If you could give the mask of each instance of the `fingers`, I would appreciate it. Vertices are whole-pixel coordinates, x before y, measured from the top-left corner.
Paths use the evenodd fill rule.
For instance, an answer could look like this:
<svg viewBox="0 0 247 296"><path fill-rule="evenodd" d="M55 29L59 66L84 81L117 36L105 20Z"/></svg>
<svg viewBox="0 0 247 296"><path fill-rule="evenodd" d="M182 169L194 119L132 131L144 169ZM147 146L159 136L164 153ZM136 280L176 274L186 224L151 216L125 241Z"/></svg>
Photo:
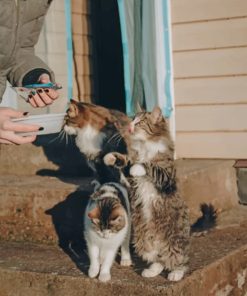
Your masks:
<svg viewBox="0 0 247 296"><path fill-rule="evenodd" d="M42 89L40 88L39 90L38 88L36 93L32 95L30 93L29 98L29 102L34 108L39 107L44 107L53 103L54 100L58 98L59 95L57 91L52 89Z"/></svg>
<svg viewBox="0 0 247 296"><path fill-rule="evenodd" d="M14 143L5 139L1 139L0 137L0 144L12 144Z"/></svg>
<svg viewBox="0 0 247 296"><path fill-rule="evenodd" d="M35 125L26 124L9 121L5 121L3 125L3 130L7 131L20 132L35 132L39 131L42 127Z"/></svg>
<svg viewBox="0 0 247 296"><path fill-rule="evenodd" d="M1 132L0 143L11 144L24 144L33 142L36 138L36 136L35 135L29 136L22 136L18 135L13 132L7 131L3 131Z"/></svg>
<svg viewBox="0 0 247 296"><path fill-rule="evenodd" d="M45 89L45 91L50 98L54 100L58 98L59 94L56 90L52 89Z"/></svg>
<svg viewBox="0 0 247 296"><path fill-rule="evenodd" d="M25 113L21 112L23 111L18 111L14 109L10 108L1 108L0 112L1 116L4 116L12 118L19 118L25 116Z"/></svg>

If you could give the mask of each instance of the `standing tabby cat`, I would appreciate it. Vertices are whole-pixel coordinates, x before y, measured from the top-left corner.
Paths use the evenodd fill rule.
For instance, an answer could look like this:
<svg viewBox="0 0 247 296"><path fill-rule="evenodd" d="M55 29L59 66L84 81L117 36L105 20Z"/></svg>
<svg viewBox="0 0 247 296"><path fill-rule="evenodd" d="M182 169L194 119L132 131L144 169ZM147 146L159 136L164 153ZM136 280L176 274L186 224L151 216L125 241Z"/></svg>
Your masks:
<svg viewBox="0 0 247 296"><path fill-rule="evenodd" d="M147 277L153 277L159 275L163 269L169 270L168 279L172 281L177 281L182 279L187 268L190 231L188 209L176 190L175 170L173 160L173 151L174 147L170 136L166 121L163 117L160 108L156 107L152 112L139 112L129 126L129 131L126 142L128 143L128 156L117 153L110 153L105 156L104 160L107 165L118 167L121 162L124 166L130 161L131 166L130 170L131 180L131 201L133 232L134 245L138 255L151 264L149 268L143 270L142 276Z"/></svg>
<svg viewBox="0 0 247 296"><path fill-rule="evenodd" d="M121 260L120 264L124 266L131 266L131 259L129 250L130 230L131 225L129 204L127 190L121 185L117 183L105 183L97 189L91 197L87 206L85 217L85 237L87 244L90 261L89 276L94 279L99 273L99 280L104 282L110 280L111 278L110 270L119 248L121 245Z"/></svg>

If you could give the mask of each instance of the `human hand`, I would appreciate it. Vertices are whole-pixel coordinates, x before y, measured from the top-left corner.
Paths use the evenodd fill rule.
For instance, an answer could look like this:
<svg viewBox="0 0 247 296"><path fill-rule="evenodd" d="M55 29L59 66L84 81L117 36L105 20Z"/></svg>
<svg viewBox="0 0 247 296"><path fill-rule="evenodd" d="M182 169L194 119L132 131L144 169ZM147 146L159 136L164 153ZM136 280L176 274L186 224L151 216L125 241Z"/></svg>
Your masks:
<svg viewBox="0 0 247 296"><path fill-rule="evenodd" d="M58 98L59 94L58 91L50 88L44 88L46 89L40 88L38 88L35 93L29 95L29 99L28 102L35 108L40 107L44 107L53 103L54 100ZM45 84L50 82L50 78L48 74L44 73L39 77L39 81L38 82L42 84Z"/></svg>
<svg viewBox="0 0 247 296"><path fill-rule="evenodd" d="M25 116L29 114L28 113L15 110L11 108L0 107L0 143L9 144L20 144L29 143L33 142L36 138L36 136L35 135L29 136L22 136L15 133L16 132L37 132L37 131L42 129L43 128L36 125L29 125L21 123L13 122L10 120L13 118L20 118Z"/></svg>

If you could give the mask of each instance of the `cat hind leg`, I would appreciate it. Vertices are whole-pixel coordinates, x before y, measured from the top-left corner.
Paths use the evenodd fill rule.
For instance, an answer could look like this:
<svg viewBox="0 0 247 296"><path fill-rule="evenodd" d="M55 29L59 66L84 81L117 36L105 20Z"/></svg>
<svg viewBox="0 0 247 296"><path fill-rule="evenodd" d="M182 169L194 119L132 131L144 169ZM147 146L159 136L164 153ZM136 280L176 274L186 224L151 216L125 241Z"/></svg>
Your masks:
<svg viewBox="0 0 247 296"><path fill-rule="evenodd" d="M142 276L145 277L154 277L158 275L163 271L164 267L163 265L157 262L153 263L152 263L149 268L143 270L142 272Z"/></svg>

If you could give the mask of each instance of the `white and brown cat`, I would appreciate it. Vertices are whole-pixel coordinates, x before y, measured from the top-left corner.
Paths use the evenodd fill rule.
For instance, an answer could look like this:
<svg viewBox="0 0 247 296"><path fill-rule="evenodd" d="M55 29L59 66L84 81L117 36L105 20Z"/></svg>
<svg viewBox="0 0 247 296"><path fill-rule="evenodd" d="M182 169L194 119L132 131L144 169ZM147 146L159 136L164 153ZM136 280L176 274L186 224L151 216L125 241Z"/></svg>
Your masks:
<svg viewBox="0 0 247 296"><path fill-rule="evenodd" d="M132 262L129 249L131 221L130 214L130 209L127 190L121 185L117 183L106 183L98 187L88 202L84 222L84 234L87 244L90 261L90 265L88 273L91 278L99 276L100 281L105 282L111 279L111 275L110 271L118 250L121 246L121 259L120 264L123 266L130 266Z"/></svg>

